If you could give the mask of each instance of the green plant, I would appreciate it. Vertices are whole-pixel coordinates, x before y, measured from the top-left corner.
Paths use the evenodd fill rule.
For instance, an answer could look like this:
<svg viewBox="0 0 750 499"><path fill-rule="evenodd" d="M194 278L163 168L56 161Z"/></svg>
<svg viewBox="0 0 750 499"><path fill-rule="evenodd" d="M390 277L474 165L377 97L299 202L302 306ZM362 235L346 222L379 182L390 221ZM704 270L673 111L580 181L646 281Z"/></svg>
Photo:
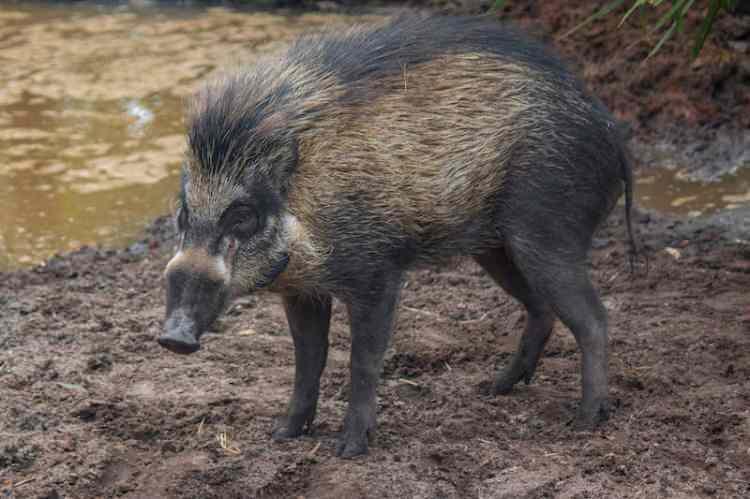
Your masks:
<svg viewBox="0 0 750 499"><path fill-rule="evenodd" d="M683 31L685 18L690 9L706 8L703 20L695 35L694 41L691 53L692 58L697 57L701 50L720 12L730 12L734 10L740 0L708 0L708 2L696 2L696 0L672 0L670 8L649 28L648 35L652 35L659 31L665 30L645 59L650 59L675 33ZM565 38L591 22L607 15L626 4L626 0L612 0L604 5L583 21L561 36ZM634 13L647 8L654 9L660 7L665 0L632 0L628 9L621 19L618 28Z"/></svg>

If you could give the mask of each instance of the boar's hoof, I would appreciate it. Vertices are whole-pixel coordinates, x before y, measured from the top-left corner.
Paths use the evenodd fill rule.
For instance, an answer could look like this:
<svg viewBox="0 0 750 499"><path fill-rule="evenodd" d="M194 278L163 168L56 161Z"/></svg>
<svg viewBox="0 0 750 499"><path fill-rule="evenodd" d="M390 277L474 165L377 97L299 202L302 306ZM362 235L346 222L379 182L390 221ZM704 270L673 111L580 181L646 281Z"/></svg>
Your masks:
<svg viewBox="0 0 750 499"><path fill-rule="evenodd" d="M516 383L516 381L512 381L504 378L500 379L497 379L493 385L492 392L493 395L506 395L510 394L512 390Z"/></svg>
<svg viewBox="0 0 750 499"><path fill-rule="evenodd" d="M297 438L310 429L315 416L316 408L316 404L308 405L297 402L292 402L292 405L298 407L306 407L303 409L297 410L282 418L277 424L273 430L272 435L272 439L276 441Z"/></svg>
<svg viewBox="0 0 750 499"><path fill-rule="evenodd" d="M175 353L182 354L190 354L195 352L200 348L200 344L196 340L182 337L178 338L168 334L166 334L159 337L158 342L161 346Z"/></svg>
<svg viewBox="0 0 750 499"><path fill-rule="evenodd" d="M373 433L376 427L374 408L370 407L363 410L354 410L350 407L349 411L345 419L343 430L339 438L336 452L337 456L344 458L351 458L368 453L368 439Z"/></svg>
<svg viewBox="0 0 750 499"><path fill-rule="evenodd" d="M346 424L344 430L341 435L338 443L336 453L340 458L352 458L356 456L368 454L368 431L363 428L358 429L356 425Z"/></svg>
<svg viewBox="0 0 750 499"><path fill-rule="evenodd" d="M346 459L362 455L366 455L368 452L368 443L366 435L357 437L349 435L343 435L337 446L337 456Z"/></svg>
<svg viewBox="0 0 750 499"><path fill-rule="evenodd" d="M587 431L595 429L601 423L605 421L609 418L609 404L607 399L598 399L591 402L584 401L580 406L573 424L573 429L580 431Z"/></svg>
<svg viewBox="0 0 750 499"><path fill-rule="evenodd" d="M515 385L522 379L526 385L530 384L536 369L537 359L524 352L519 352L513 360L511 365L496 375L493 386L493 395L506 395L510 393Z"/></svg>
<svg viewBox="0 0 750 499"><path fill-rule="evenodd" d="M304 432L304 424L296 424L290 423L286 417L280 425L273 429L271 437L273 441L281 441L300 437Z"/></svg>
<svg viewBox="0 0 750 499"><path fill-rule="evenodd" d="M493 384L492 393L495 395L508 395L519 381L523 379L528 385L531 379L531 375L526 375L524 370L511 368L497 375Z"/></svg>

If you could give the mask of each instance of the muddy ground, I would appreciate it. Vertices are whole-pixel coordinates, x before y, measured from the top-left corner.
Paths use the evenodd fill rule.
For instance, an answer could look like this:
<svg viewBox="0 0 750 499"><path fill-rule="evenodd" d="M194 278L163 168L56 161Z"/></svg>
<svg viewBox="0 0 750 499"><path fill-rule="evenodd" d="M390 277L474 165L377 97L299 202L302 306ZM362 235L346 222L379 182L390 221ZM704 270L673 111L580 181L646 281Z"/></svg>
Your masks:
<svg viewBox="0 0 750 499"><path fill-rule="evenodd" d="M2 431L0 462L6 497L353 497L748 497L750 483L750 249L705 226L696 231L674 221L638 215L640 239L649 246L649 269L629 274L621 219L616 215L597 238L592 270L610 313L612 397L615 409L608 424L594 433L576 432L569 427L579 395L579 356L571 334L558 325L533 383L505 397L489 397L484 390L494 370L508 361L523 325L523 311L470 262L443 272L423 271L410 274L379 393L380 425L367 457L345 462L334 456L335 436L345 409L349 337L342 307L336 307L332 329L332 349L323 382L321 406L313 434L295 442L273 443L268 438L276 417L283 412L293 377L293 348L277 298L258 295L236 304L197 354L184 358L167 352L156 345L163 313L163 289L159 278L174 240L168 221L156 224L148 238L124 251L84 249L33 270L4 275L0 287L0 386Z"/></svg>
<svg viewBox="0 0 750 499"><path fill-rule="evenodd" d="M595 432L574 432L569 425L580 394L579 355L571 334L558 324L532 385L519 387L508 397L490 397L485 390L494 370L509 361L524 323L523 310L468 261L455 268L414 272L409 276L379 392L379 426L369 456L346 462L334 457L334 442L346 405L349 336L342 307L335 306L329 362L323 380L319 414L312 433L298 441L274 443L268 438L276 418L284 411L293 376L293 348L277 298L261 294L238 302L205 340L199 354L178 358L155 345L163 314L162 270L175 241L171 226L164 218L154 223L139 242L123 250L83 248L34 269L0 274L0 497L242 498L247 497L477 497L746 497L750 496L750 249L737 234L705 221L684 221L638 212L635 224L650 265L629 273L620 206L596 239L591 268L610 314L612 415L607 424ZM608 46L580 56L612 67L609 86L586 74L590 82L612 105L612 91L628 87ZM658 134L648 123L651 119L682 126L663 109L658 116L643 114L644 100L628 97L621 109L633 109L636 139L647 142ZM685 134L709 134L707 124L683 123ZM655 75L651 86L681 88L667 76ZM741 129L744 117L730 116L721 125ZM554 30L574 23L566 17Z"/></svg>

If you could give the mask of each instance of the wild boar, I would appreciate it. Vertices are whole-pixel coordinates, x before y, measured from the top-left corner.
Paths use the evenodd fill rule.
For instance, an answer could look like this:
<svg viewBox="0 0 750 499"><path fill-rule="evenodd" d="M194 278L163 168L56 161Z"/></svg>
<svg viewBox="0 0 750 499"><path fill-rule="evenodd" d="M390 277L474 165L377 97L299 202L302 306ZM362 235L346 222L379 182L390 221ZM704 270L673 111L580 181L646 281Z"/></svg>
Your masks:
<svg viewBox="0 0 750 499"><path fill-rule="evenodd" d="M235 296L265 290L281 294L295 348L296 369L293 393L286 417L272 435L276 438L298 437L315 416L320 379L326 360L332 298L340 300L347 306L351 329L351 394L337 454L347 457L365 453L376 419L376 390L406 271L426 264L443 265L461 256L474 258L502 288L526 307L528 320L514 359L495 379L494 393L508 393L519 380L530 380L557 317L572 331L582 352L582 398L576 423L589 429L608 415L608 359L607 314L588 275L587 261L594 232L625 192L628 232L633 178L623 138L612 116L552 52L517 31L481 18L404 15L379 24L303 37L284 52L230 72L204 86L193 99L188 122L188 142L177 221L180 238L179 250L166 268L167 291L166 324L160 344L176 353L196 352L201 335Z"/></svg>

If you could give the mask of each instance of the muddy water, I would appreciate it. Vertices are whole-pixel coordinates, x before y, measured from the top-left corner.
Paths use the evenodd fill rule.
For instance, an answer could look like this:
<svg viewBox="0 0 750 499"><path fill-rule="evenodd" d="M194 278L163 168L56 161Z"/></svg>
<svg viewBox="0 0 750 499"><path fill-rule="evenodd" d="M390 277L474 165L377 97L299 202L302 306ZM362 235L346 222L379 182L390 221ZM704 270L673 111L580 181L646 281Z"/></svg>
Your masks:
<svg viewBox="0 0 750 499"><path fill-rule="evenodd" d="M183 103L199 82L221 67L251 61L256 54L278 48L302 30L313 30L327 23L350 22L354 19L328 15L278 15L213 8L149 7L147 2L133 2L107 6L86 4L0 4L0 270L40 262L55 253L87 244L119 245L127 243L149 220L171 209L183 148Z"/></svg>
<svg viewBox="0 0 750 499"><path fill-rule="evenodd" d="M710 215L722 210L732 210L744 205L750 205L750 165L740 169L733 173L727 173L709 182L693 179L681 170L653 168L639 175L636 188L639 205L660 212L691 216Z"/></svg>
<svg viewBox="0 0 750 499"><path fill-rule="evenodd" d="M327 15L275 15L214 8L155 7L149 2L125 2L113 5L70 3L62 5L38 3L3 4L0 0L0 270L41 262L54 253L70 250L85 244L125 245L154 217L171 210L183 148L183 102L200 81L222 67L251 61L257 54L275 49L303 30L314 30L324 24L355 21L350 17ZM705 213L750 202L750 167L707 185L681 178L678 170L657 170L639 179L639 204L666 212L685 214Z"/></svg>

